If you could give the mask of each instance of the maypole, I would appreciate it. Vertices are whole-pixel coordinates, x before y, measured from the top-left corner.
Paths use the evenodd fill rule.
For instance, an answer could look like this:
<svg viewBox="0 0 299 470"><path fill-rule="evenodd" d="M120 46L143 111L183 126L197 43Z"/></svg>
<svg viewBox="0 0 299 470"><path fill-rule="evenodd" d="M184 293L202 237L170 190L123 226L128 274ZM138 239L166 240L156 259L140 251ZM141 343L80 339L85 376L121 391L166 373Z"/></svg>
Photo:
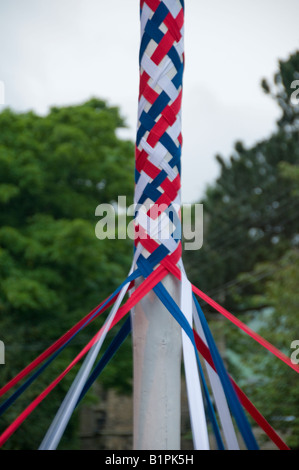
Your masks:
<svg viewBox="0 0 299 470"><path fill-rule="evenodd" d="M145 260L157 250L165 250L165 253L180 253L181 241L172 237L176 230L180 233L180 165L181 143L181 104L184 61L183 46L183 24L184 18L183 3L177 0L162 2L141 0L140 5L141 34L139 64L140 68L140 85L138 107L138 123L136 143L136 181L134 202L136 206L135 231L135 246L140 248L140 254ZM134 381L133 389L134 417L133 433L134 449L180 449L181 333L180 326L159 299L153 291L138 303L132 312ZM180 283L170 273L162 282L173 299L179 304L180 300ZM175 221L170 233L170 224Z"/></svg>
<svg viewBox="0 0 299 470"><path fill-rule="evenodd" d="M147 264L151 272L161 266L170 265L175 269L183 269L181 257L182 250L181 237L181 152L182 146L181 113L184 60L184 0L140 0L141 21L140 64L140 84L138 110L138 125L136 143L136 175L135 198L136 209L135 226L136 230L135 247L140 250L135 264L146 272ZM190 285L187 291L170 270L162 285L154 288L147 298L137 304L133 317L134 373L134 447L140 449L180 449L180 369L182 344L192 425L195 436L195 447L205 449L209 447L204 408L195 354L190 341L173 311L173 306L161 302L161 296L177 307L181 305L185 317L180 318L191 328L192 321L192 306Z"/></svg>
<svg viewBox="0 0 299 470"><path fill-rule="evenodd" d="M0 417L85 327L111 307L110 312L103 325L71 362L14 420L0 436L0 448L38 406L76 365L85 357L80 369L56 414L40 446L41 450L56 449L73 412L103 370L133 329L134 381L134 449L180 449L180 368L182 355L186 381L194 450L206 450L210 448L208 421L218 449L240 449L235 427L248 450L257 450L258 446L245 412L249 413L279 449L287 450L287 446L229 375L222 360L197 297L203 300L257 342L298 373L299 369L289 358L195 286L189 282L182 263L181 220L181 111L184 58L184 0L140 0L141 37L140 46L140 81L136 145L135 186L135 235L132 265L128 276L118 288L0 389L0 398L21 381L26 379L0 406ZM99 360L94 366L109 331L127 315L128 316Z"/></svg>

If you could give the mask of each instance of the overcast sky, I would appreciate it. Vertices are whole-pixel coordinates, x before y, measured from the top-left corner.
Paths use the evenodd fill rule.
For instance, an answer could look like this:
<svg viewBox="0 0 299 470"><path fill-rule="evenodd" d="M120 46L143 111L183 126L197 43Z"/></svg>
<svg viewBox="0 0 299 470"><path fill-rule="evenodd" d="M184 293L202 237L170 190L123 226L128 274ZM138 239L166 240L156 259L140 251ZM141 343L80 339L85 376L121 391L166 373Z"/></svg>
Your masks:
<svg viewBox="0 0 299 470"><path fill-rule="evenodd" d="M299 48L299 0L185 0L185 44L186 64L184 78L183 107L183 129L182 190L183 202L192 202L202 196L207 184L212 183L219 171L215 159L216 152L228 157L236 140L241 140L248 146L267 136L274 130L279 113L277 106L261 91L260 82L263 77L271 79L277 68L278 60L283 59ZM93 96L107 99L110 104L119 106L129 128L120 134L135 140L138 90L139 8L139 0L0 0L0 79L5 84L5 104L20 112L32 109L41 114L46 113L50 106L81 103Z"/></svg>

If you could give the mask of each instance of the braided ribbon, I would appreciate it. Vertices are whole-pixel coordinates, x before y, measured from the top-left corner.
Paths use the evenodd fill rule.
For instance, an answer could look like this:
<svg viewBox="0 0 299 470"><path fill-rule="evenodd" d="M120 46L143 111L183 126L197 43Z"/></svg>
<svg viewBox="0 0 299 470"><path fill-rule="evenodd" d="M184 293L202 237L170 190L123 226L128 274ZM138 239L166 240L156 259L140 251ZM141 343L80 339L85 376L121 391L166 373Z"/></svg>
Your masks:
<svg viewBox="0 0 299 470"><path fill-rule="evenodd" d="M175 265L179 260L181 255L180 191L181 185L180 173L181 169L180 161L182 140L181 129L181 117L182 83L184 64L183 34L184 13L183 2L179 0L172 1L141 0L140 84L138 110L138 123L136 143L136 166L134 202L136 207L135 224L135 246L142 245L144 257L156 251L156 259L163 264L163 260L167 255Z"/></svg>

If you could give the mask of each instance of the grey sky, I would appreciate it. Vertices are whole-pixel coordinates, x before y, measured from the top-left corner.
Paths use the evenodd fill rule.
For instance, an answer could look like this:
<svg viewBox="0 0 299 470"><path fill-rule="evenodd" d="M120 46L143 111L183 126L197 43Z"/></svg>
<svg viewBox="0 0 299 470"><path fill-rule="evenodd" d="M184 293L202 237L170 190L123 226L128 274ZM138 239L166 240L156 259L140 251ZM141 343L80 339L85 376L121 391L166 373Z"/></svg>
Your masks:
<svg viewBox="0 0 299 470"><path fill-rule="evenodd" d="M215 161L216 152L228 157L235 141L241 139L247 146L269 135L273 129L278 115L277 106L261 91L260 82L263 77L271 79L277 68L278 60L286 58L299 47L299 0L185 0L185 41L186 63L184 79L183 110L183 136L182 185L183 202L192 202L202 195L206 185L214 180L218 173L218 167ZM31 109L43 114L53 105L65 105L83 102L92 96L96 96L107 99L110 104L119 105L130 129L120 134L135 140L138 86L139 12L139 0L0 0L0 79L5 83L5 97L6 105L21 111Z"/></svg>

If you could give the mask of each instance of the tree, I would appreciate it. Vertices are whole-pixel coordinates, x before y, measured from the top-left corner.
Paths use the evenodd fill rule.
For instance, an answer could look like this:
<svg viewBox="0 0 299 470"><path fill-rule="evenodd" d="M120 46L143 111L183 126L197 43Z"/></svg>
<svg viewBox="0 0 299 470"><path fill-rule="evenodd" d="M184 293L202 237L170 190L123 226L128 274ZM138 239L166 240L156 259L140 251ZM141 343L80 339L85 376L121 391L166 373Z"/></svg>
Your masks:
<svg viewBox="0 0 299 470"><path fill-rule="evenodd" d="M295 88L291 85L299 78L299 50L285 60L279 62L279 69L274 78L274 83L270 85L266 80L261 81L264 91L276 101L282 111L274 133L251 147L246 149L242 142L237 142L230 159L216 156L221 169L219 178L209 187L202 201L204 210L204 246L197 252L185 252L184 257L187 272L192 282L237 316L242 316L242 320L290 357L292 341L299 339L297 312L298 308L298 287L299 201L298 194L299 172L299 103L291 99ZM299 448L299 427L296 415L299 398L296 373L271 355L247 336L223 320L220 340L226 344L224 354L230 373L243 388L274 427L287 434L287 442L294 448ZM219 334L219 328L210 315L211 328ZM211 313L210 308L204 305L205 313Z"/></svg>
<svg viewBox="0 0 299 470"><path fill-rule="evenodd" d="M260 312L258 316L251 312L247 319L254 329L288 356L292 358L293 347L299 344L298 312L299 298L298 292L299 272L299 249L295 246L285 252L282 257L272 262L264 262L257 265L252 273L242 273L239 278L240 282L252 286L252 292L256 292L251 299L252 308ZM262 354L260 348L251 349L248 339L242 339L237 349L242 357L241 350L247 351L246 356L247 369L245 375L242 370L244 362L234 364L235 372L243 379L248 392L263 411L265 415L282 433L286 433L288 444L295 449L299 449L299 418L295 415L299 405L299 396L297 384L298 377L295 372L276 360L268 354ZM280 175L288 181L292 196L299 201L298 187L299 181L299 166L293 166L283 162L280 166ZM229 342L230 348L236 350L232 344L236 338L230 337ZM256 279L262 280L256 287ZM294 350L294 361L297 357Z"/></svg>
<svg viewBox="0 0 299 470"><path fill-rule="evenodd" d="M253 270L256 263L266 260L275 260L296 243L298 231L298 202L292 193L289 181L284 178L280 170L281 163L297 166L299 162L298 127L298 119L299 107L290 102L291 83L297 76L299 51L284 62L280 61L280 69L274 78L278 90L272 92L281 108L283 117L278 122L277 130L269 137L246 149L242 142L237 142L229 161L218 155L217 159L221 168L220 176L208 189L202 201L204 210L204 246L197 252L186 252L184 256L190 278L205 291L213 296L227 307L241 312L247 309L246 302L235 302L230 293L231 286L236 285L238 274ZM247 292L245 287L240 286L240 297L245 298L252 292ZM291 116L287 125L287 116ZM270 85L265 88L270 91Z"/></svg>
<svg viewBox="0 0 299 470"><path fill-rule="evenodd" d="M296 414L299 405L298 380L298 374L283 363L259 346L252 348L252 340L235 335L227 335L229 349L228 358L232 372L238 377L247 393L266 418L285 438L289 446L294 449L299 449L299 419ZM268 275L262 283L260 293L253 296L252 302L259 311L259 315L247 314L246 323L287 355L297 362L298 354L294 348L299 345L298 310L299 297L298 293L299 271L299 249L291 249L275 262L258 264L253 273L245 275L247 283L255 283L256 276L266 271Z"/></svg>
<svg viewBox="0 0 299 470"><path fill-rule="evenodd" d="M274 76L274 82L271 86L266 79L263 79L261 84L265 93L270 95L277 103L282 111L281 116L278 121L278 126L285 129L286 131L291 130L298 130L299 120L299 110L298 93L293 91L297 87L298 89L299 71L299 50L292 54L286 61L280 60L279 63L279 70Z"/></svg>
<svg viewBox="0 0 299 470"><path fill-rule="evenodd" d="M131 142L120 140L116 134L116 128L125 126L117 108L110 107L102 100L92 99L82 105L51 109L47 116L41 117L32 112L18 114L7 108L0 115L0 243L0 317L1 339L6 345L6 365L1 367L1 383L4 384L108 295L126 278L131 261L133 248L129 240L97 240L95 233L96 219L95 210L100 203L114 203L119 195L127 196L128 205L132 201L134 182L134 148ZM32 449L37 448L72 379L72 374L45 401L10 439L4 447L10 449ZM63 370L99 327L101 320L97 320L96 324L83 331L53 364L2 418L2 431L23 408ZM127 360L127 371L112 367L106 377L110 384L116 378L120 387L130 387L130 362ZM67 431L70 440L76 422L72 421ZM129 356L129 348L123 351L125 357Z"/></svg>

